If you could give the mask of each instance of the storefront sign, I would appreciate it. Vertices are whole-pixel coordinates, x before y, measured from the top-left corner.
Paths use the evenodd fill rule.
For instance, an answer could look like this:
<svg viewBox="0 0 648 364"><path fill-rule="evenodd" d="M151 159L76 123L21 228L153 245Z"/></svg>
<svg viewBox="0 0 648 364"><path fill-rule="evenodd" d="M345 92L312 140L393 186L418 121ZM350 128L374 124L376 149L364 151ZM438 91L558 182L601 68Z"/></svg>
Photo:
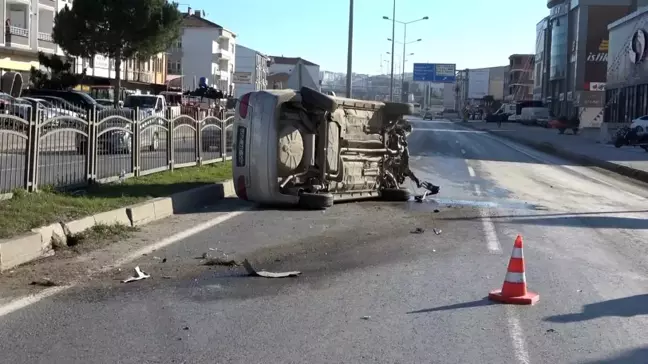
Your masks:
<svg viewBox="0 0 648 364"><path fill-rule="evenodd" d="M602 82L588 82L590 83L586 83L585 91L586 90L600 92L602 92L606 90L606 83Z"/></svg>
<svg viewBox="0 0 648 364"><path fill-rule="evenodd" d="M585 46L586 50L585 74L584 76L585 82L591 83L605 83L607 79L608 53L609 34L607 25L623 17L628 13L629 7L625 6L588 6L588 20L586 36L587 37Z"/></svg>
<svg viewBox="0 0 648 364"><path fill-rule="evenodd" d="M605 104L605 93L601 92L587 91L576 91L576 99L575 106L582 107L603 107Z"/></svg>

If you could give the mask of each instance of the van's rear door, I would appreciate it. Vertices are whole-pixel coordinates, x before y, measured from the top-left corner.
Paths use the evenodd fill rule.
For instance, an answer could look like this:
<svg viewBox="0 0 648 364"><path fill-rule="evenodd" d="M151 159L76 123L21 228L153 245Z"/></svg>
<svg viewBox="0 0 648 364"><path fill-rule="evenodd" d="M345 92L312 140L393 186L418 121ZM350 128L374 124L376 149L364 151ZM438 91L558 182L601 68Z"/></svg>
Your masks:
<svg viewBox="0 0 648 364"><path fill-rule="evenodd" d="M252 103L255 98L253 93L247 93L240 98L236 106L235 120L232 126L233 140L233 146L232 150L233 154L232 159L233 176L235 189L237 196L242 199L248 200L247 189L250 185L250 162L251 144L250 140L252 132L252 123L251 123L253 111Z"/></svg>

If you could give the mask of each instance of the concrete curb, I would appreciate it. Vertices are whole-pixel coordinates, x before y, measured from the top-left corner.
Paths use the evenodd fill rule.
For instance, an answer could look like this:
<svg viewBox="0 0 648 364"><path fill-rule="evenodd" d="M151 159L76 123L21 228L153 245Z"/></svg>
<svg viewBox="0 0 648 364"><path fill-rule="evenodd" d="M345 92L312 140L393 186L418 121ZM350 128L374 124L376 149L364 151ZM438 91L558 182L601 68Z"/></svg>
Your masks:
<svg viewBox="0 0 648 364"><path fill-rule="evenodd" d="M233 182L229 180L224 182L200 187L177 193L167 197L157 198L138 204L100 213L73 221L57 223L34 229L30 232L17 237L0 241L0 272L53 254L53 248L67 246L67 239L97 225L123 224L129 226L139 226L177 214L186 212L206 201L216 201L235 196Z"/></svg>
<svg viewBox="0 0 648 364"><path fill-rule="evenodd" d="M490 134L521 144L528 146L542 152L558 156L567 160L587 166L594 166L627 177L643 182L648 183L648 172L607 161L594 158L562 149L549 142L538 142L522 139L518 139L509 135L494 132L488 129L484 129L464 123L459 122L461 125L474 130L487 132Z"/></svg>

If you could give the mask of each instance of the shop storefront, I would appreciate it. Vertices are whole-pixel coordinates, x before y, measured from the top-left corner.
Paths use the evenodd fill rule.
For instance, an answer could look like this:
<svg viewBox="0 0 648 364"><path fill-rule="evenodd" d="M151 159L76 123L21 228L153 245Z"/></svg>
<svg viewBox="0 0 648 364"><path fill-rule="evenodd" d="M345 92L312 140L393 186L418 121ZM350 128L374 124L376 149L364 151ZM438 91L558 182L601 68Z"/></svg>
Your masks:
<svg viewBox="0 0 648 364"><path fill-rule="evenodd" d="M607 69L606 100L607 104L604 121L609 122L628 122L635 118L648 114L648 65L646 61L648 54L648 9L645 8L609 25L609 61Z"/></svg>

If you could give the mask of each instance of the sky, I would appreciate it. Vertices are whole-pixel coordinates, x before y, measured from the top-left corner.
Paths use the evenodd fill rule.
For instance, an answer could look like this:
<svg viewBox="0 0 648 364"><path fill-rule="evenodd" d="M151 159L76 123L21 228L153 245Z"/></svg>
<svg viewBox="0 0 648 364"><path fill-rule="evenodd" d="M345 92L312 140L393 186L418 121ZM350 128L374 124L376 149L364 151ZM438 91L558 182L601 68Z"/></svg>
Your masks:
<svg viewBox="0 0 648 364"><path fill-rule="evenodd" d="M549 11L546 6L546 0L396 0L396 21L409 22L426 16L430 18L407 25L407 42L416 41L406 47L406 72L412 72L412 63L455 63L459 69L508 65L508 56L517 53L535 53L536 37L536 25ZM204 10L208 19L236 33L238 43L272 56L300 57L320 65L321 70L345 72L347 59L349 0L237 0L232 2L208 0L180 0L180 9ZM388 73L391 47L392 22L382 16L392 17L394 0L354 0L353 72L367 74ZM403 44L395 43L395 65L400 74ZM396 23L395 39L403 41L403 25Z"/></svg>

